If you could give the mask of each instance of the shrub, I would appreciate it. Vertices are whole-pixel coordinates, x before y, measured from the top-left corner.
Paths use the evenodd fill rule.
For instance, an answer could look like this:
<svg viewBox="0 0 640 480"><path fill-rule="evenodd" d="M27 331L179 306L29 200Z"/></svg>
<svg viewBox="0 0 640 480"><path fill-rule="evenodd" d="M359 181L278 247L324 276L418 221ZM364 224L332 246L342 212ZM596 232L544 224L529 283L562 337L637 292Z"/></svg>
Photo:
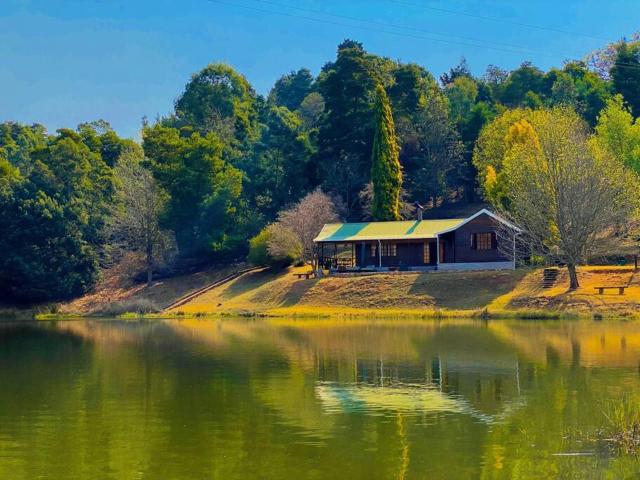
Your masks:
<svg viewBox="0 0 640 480"><path fill-rule="evenodd" d="M95 313L105 316L118 316L127 313L145 314L150 313L158 313L162 310L152 301L145 298L133 298L111 303L103 307Z"/></svg>
<svg viewBox="0 0 640 480"><path fill-rule="evenodd" d="M261 266L270 264L271 260L268 251L268 244L270 236L268 228L265 228L249 241L250 247L248 256L248 260L252 265Z"/></svg>
<svg viewBox="0 0 640 480"><path fill-rule="evenodd" d="M259 266L287 266L299 260L301 255L301 245L295 234L280 225L280 224L276 223L266 227L257 235L250 240L250 248L248 259L251 264Z"/></svg>

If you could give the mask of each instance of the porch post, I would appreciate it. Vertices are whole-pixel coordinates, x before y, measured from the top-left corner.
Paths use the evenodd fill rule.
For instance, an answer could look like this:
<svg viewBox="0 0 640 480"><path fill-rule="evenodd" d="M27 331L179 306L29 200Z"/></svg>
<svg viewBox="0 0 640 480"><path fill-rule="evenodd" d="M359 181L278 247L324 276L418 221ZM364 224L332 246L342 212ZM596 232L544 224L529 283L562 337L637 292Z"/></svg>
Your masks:
<svg viewBox="0 0 640 480"><path fill-rule="evenodd" d="M361 262L360 266L362 267L366 266L365 259L366 246L365 242L362 242L361 247Z"/></svg>
<svg viewBox="0 0 640 480"><path fill-rule="evenodd" d="M382 263L381 258L382 260L381 249L381 242L378 238L378 254L379 264L379 268L382 268Z"/></svg>
<svg viewBox="0 0 640 480"><path fill-rule="evenodd" d="M439 235L436 235L436 254L437 252L436 258L437 260L436 267L438 267L440 263L440 256L439 239Z"/></svg>

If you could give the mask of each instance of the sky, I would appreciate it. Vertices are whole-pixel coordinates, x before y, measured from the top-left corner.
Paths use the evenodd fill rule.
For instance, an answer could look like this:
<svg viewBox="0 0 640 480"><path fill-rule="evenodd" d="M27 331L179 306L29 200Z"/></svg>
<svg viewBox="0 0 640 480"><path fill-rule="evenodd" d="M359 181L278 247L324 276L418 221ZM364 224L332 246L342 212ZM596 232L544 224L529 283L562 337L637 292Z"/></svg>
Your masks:
<svg viewBox="0 0 640 480"><path fill-rule="evenodd" d="M402 61L419 63L438 76L465 57L473 73L481 76L489 63L510 70L528 60L545 70L568 59L574 59L640 29L640 0L489 0L483 1L373 0L0 0L0 120L43 124L51 131L98 119L107 120L120 135L138 139L143 116L151 120L169 113L192 74L212 62L226 62L244 74L259 94L266 94L280 75L306 66L316 75L324 64L334 59L337 45L346 37L362 42L368 51Z"/></svg>

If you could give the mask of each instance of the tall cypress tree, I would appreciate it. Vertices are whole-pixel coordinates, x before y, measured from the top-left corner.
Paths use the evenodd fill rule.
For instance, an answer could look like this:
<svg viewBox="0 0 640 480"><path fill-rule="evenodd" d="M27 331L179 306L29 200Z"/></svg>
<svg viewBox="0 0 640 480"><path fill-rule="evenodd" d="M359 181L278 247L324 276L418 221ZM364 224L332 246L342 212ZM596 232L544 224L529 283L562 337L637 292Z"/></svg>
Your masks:
<svg viewBox="0 0 640 480"><path fill-rule="evenodd" d="M375 127L375 132L372 151L372 165L371 176L373 187L372 215L374 220L386 221L400 219L399 207L402 183L402 171L399 159L399 149L396 137L391 107L383 86L379 84L376 88Z"/></svg>

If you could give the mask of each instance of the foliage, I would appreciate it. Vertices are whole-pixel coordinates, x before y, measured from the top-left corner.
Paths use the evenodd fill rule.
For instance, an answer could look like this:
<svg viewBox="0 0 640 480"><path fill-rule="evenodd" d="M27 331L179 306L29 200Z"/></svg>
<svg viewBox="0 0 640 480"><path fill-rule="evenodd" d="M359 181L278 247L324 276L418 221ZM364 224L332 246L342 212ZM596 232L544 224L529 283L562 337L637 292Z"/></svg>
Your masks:
<svg viewBox="0 0 640 480"><path fill-rule="evenodd" d="M245 77L239 74L228 65L220 64L210 64L199 72L193 75L185 90L176 102L175 107L175 116L178 126L189 126L205 136L210 132L214 132L227 143L244 142L255 138L257 131L257 115L255 101L255 93Z"/></svg>
<svg viewBox="0 0 640 480"><path fill-rule="evenodd" d="M268 219L272 220L277 212L287 204L299 200L316 185L316 177L311 160L313 151L308 134L305 130L299 117L285 107L276 107L268 108L260 141L254 145L252 157L247 164L240 164L246 174L245 195L251 198L252 205Z"/></svg>
<svg viewBox="0 0 640 480"><path fill-rule="evenodd" d="M311 93L314 80L313 76L308 69L304 68L297 71L293 71L279 78L272 89L269 94L269 100L279 106L283 106L292 111L294 111L300 107L304 99Z"/></svg>
<svg viewBox="0 0 640 480"><path fill-rule="evenodd" d="M309 130L317 127L318 123L325 108L325 103L322 95L317 92L312 92L305 97L298 108L297 112L305 127Z"/></svg>
<svg viewBox="0 0 640 480"><path fill-rule="evenodd" d="M624 42L617 46L615 61L610 71L613 85L615 91L623 96L626 102L629 104L631 111L635 117L640 117L640 41L632 44Z"/></svg>
<svg viewBox="0 0 640 480"><path fill-rule="evenodd" d="M242 189L242 172L222 159L223 144L218 136L211 132L203 136L199 134L156 124L143 130L143 146L154 176L160 185L170 195L162 220L163 226L172 230L175 234L178 248L183 254L196 255L215 253L220 255L233 248L235 236L240 235L235 217L238 211Z"/></svg>
<svg viewBox="0 0 640 480"><path fill-rule="evenodd" d="M299 261L302 255L302 247L299 238L290 230L286 228L280 223L274 223L265 227L254 237L250 241L250 247L248 259L251 264L258 266L287 266L297 261Z"/></svg>
<svg viewBox="0 0 640 480"><path fill-rule="evenodd" d="M496 173L500 172L503 166L502 164L507 151L507 146L505 140L510 127L514 124L522 120L529 120L533 114L532 110L528 109L514 109L512 110L507 110L482 129L475 145L473 156L473 163L478 172L482 184L486 179L488 167L492 167Z"/></svg>
<svg viewBox="0 0 640 480"><path fill-rule="evenodd" d="M253 265L258 266L269 265L272 261L268 251L268 246L270 238L270 232L267 226L257 234L257 235L250 239L249 244L249 251L247 259Z"/></svg>
<svg viewBox="0 0 640 480"><path fill-rule="evenodd" d="M625 169L622 162L588 140L587 126L574 111L563 109L535 111L529 120L523 119L510 126L505 142L507 149L503 160L504 176L509 193L508 210L503 212L522 227L527 245L535 252L568 264L572 289L579 287L575 267L594 256L615 251L615 245L626 238L624 233L632 216L637 213L638 202L637 177Z"/></svg>
<svg viewBox="0 0 640 480"><path fill-rule="evenodd" d="M348 209L348 216L359 213L358 193L369 180L370 164L374 131L373 112L377 81L376 77L382 73L374 71L375 63L373 56L367 54L361 44L348 40L339 45L336 61L324 66L317 81L318 89L324 100L325 108L319 125L317 158L325 189L341 196Z"/></svg>
<svg viewBox="0 0 640 480"><path fill-rule="evenodd" d="M14 124L3 124L0 130L3 134L0 141L0 157L4 166L0 178L0 223L3 227L3 233L0 237L0 248L4 252L0 259L0 291L7 298L24 301L39 301L72 297L83 293L93 286L98 276L98 266L104 238L104 228L113 194L113 173L99 151L93 151L80 133L64 129L50 136L39 126L27 127Z"/></svg>
<svg viewBox="0 0 640 480"><path fill-rule="evenodd" d="M372 167L371 176L373 187L373 202L371 210L372 216L375 220L396 220L400 219L399 206L402 183L402 169L398 158L399 154L392 113L387 96L383 87L379 85L376 91L377 96L376 107L376 126L372 154Z"/></svg>
<svg viewBox="0 0 640 480"><path fill-rule="evenodd" d="M114 208L111 217L112 242L132 251L139 251L144 254L148 286L152 281L153 269L157 261L162 258L171 241L167 232L161 229L159 220L167 201L167 194L159 186L150 171L141 165L141 156L134 151L125 151L119 158L115 171L117 182Z"/></svg>
<svg viewBox="0 0 640 480"><path fill-rule="evenodd" d="M639 80L640 44L637 36L614 43L584 61L570 61L546 72L527 62L510 72L489 65L484 76L475 78L464 59L437 80L425 67L374 55L353 39L339 44L336 58L326 63L316 78L305 67L278 78L266 99L257 94L244 76L226 64L212 63L193 75L176 101L173 113L143 127L141 144L118 136L105 120L81 123L76 130L62 129L52 136L40 125L0 124L0 215L7 233L0 237L0 248L9 253L0 259L0 285L9 297L32 299L70 297L92 287L113 243L127 243L127 248L142 248L123 227L137 216L158 219L144 224L175 238L179 255L226 261L243 259L251 247L248 240L274 221L299 240L305 262L312 258L313 238L324 222L337 218L336 209L349 220L358 221L373 215L381 219L397 219L413 201L435 209L449 202L473 202L477 191L504 212L512 209L512 179L504 163L523 145L537 137L544 152L548 108L573 109L587 124L581 124L575 152L555 138L561 150L599 165L614 162L606 178L618 171L618 159L636 172L640 172ZM594 126L595 132L585 148L581 142ZM533 149L524 158L547 158ZM122 167L128 157L139 159L134 166ZM312 191L321 186L330 196ZM522 121L530 123L534 136Z"/></svg>
<svg viewBox="0 0 640 480"><path fill-rule="evenodd" d="M634 120L629 110L624 106L622 96L618 95L610 100L600 114L595 129L596 134L595 139L602 147L608 150L616 158L623 160L626 165L640 175L640 119Z"/></svg>

